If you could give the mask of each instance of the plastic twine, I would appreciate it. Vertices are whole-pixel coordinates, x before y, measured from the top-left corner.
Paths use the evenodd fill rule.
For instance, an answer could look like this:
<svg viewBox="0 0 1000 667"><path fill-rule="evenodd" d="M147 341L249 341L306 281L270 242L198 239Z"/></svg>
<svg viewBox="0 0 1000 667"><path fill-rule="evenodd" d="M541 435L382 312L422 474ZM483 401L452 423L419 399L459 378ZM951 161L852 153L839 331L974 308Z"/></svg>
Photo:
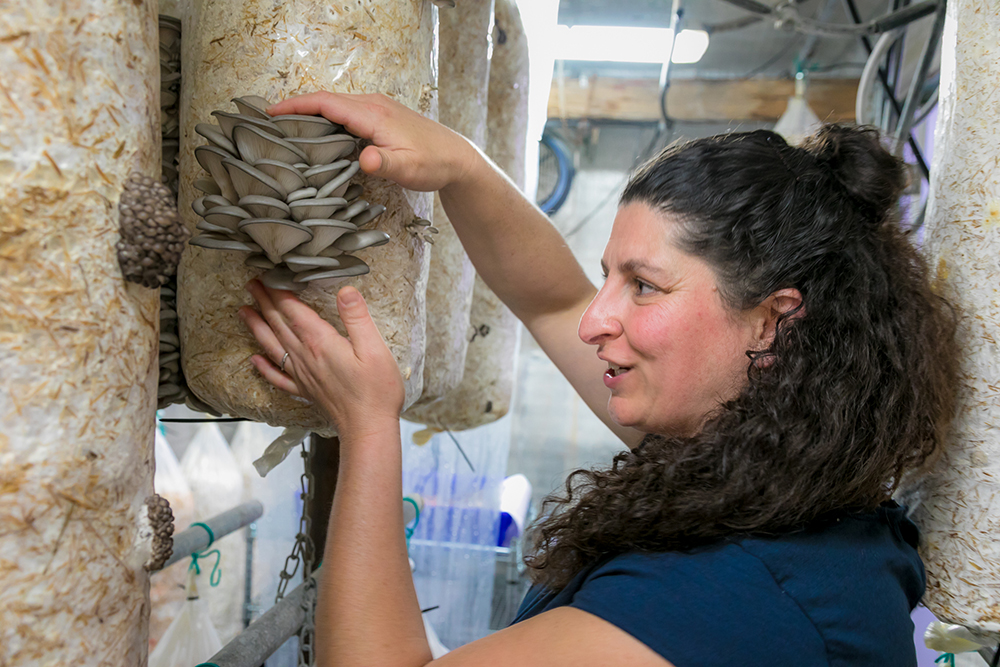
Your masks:
<svg viewBox="0 0 1000 667"><path fill-rule="evenodd" d="M203 558L212 555L216 555L216 561L209 578L210 586L217 587L221 580L221 552L217 549L206 551L211 547L215 540L214 532L206 523L200 522L191 523L191 527L198 526L202 528L208 533L209 541L205 548L198 552L194 552L191 556L192 560L189 570L194 569L197 575L201 575L201 568L199 564L199 558Z"/></svg>
<svg viewBox="0 0 1000 667"><path fill-rule="evenodd" d="M216 554L216 560L209 578L209 582L212 587L217 587L221 579L221 570L220 566L221 558L221 553L217 548L210 551L194 552L191 557L192 561L189 570L193 568L198 576L202 573L198 560L202 558Z"/></svg>
<svg viewBox="0 0 1000 667"><path fill-rule="evenodd" d="M412 527L408 526L404 526L405 536L408 543L414 533L419 522L421 513L419 505L413 498L406 496L403 497L403 502L408 502L413 505L415 512L415 516Z"/></svg>
<svg viewBox="0 0 1000 667"><path fill-rule="evenodd" d="M955 667L955 655L952 653L943 653L935 660L935 664L939 663L943 663L947 667Z"/></svg>

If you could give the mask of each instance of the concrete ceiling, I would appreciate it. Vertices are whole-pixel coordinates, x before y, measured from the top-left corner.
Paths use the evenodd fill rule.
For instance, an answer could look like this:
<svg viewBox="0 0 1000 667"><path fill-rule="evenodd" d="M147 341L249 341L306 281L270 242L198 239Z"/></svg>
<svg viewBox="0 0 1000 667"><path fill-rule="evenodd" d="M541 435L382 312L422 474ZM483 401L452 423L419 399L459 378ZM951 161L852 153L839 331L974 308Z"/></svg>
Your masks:
<svg viewBox="0 0 1000 667"><path fill-rule="evenodd" d="M810 76L858 77L867 55L855 37L821 37L811 40L808 35L779 31L770 20L753 20L756 15L722 0L683 0L684 27L710 30L710 44L704 58L698 64L674 66L675 77L732 78L751 76L783 77L793 75L795 59L803 53L810 65L821 68ZM559 24L670 26L671 0L560 0ZM800 0L799 11L805 16L837 23L849 23L842 0ZM597 65L589 64L572 64L575 75L593 69L604 75L638 76L655 75L659 67L646 65ZM894 0L855 0L864 21L886 14ZM762 0L773 6L777 0Z"/></svg>

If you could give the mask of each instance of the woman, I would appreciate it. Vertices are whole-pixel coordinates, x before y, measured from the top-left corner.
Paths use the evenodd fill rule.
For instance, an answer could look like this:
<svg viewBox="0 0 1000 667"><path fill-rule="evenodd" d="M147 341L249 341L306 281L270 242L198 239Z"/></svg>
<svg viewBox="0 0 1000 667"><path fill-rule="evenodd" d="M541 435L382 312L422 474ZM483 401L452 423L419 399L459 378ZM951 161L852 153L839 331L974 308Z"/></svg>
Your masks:
<svg viewBox="0 0 1000 667"><path fill-rule="evenodd" d="M924 590L924 572L915 550L917 530L889 500L901 477L936 454L953 402L955 350L951 312L930 290L924 266L891 216L905 181L901 164L880 147L876 132L830 126L800 149L768 131L704 139L666 150L635 174L624 193L602 264L607 279L597 292L547 219L463 138L380 96L355 97L320 93L281 102L270 113L320 114L373 142L360 155L362 169L415 190L437 190L479 274L522 321L592 409L634 449L617 455L611 469L574 472L562 498L550 498L529 561L535 581L514 625L435 660L442 665L727 665L915 665L910 612ZM252 363L275 386L309 398L328 411L341 433L341 461L317 613L318 656L322 665L425 665L431 661L409 572L402 529L398 414L404 397L399 373L355 289L340 290L338 304L349 338L343 338L291 294L249 284L261 313L245 307L240 313L266 352Z"/></svg>

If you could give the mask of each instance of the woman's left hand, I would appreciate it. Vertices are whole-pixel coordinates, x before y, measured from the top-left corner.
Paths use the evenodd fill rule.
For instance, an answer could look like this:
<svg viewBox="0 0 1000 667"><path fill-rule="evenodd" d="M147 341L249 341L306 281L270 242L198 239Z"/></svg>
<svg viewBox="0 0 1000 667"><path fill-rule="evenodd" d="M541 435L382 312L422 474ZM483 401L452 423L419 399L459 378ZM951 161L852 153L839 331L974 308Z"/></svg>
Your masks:
<svg viewBox="0 0 1000 667"><path fill-rule="evenodd" d="M362 295L354 287L344 287L337 294L337 304L340 317L347 331L346 338L291 292L271 289L254 279L246 286L259 306L260 313L245 305L238 313L267 355L254 355L251 362L274 387L311 400L330 415L341 437L363 434L390 422L397 423L406 393L397 364L372 320Z"/></svg>

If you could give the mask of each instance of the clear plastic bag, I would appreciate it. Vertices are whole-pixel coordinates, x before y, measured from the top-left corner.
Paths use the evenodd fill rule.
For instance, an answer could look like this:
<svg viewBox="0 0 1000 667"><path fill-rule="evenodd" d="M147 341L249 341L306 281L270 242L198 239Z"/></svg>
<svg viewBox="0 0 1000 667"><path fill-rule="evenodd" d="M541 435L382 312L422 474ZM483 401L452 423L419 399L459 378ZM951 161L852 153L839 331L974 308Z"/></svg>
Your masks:
<svg viewBox="0 0 1000 667"><path fill-rule="evenodd" d="M191 488L195 501L196 521L203 521L232 508L242 502L244 490L243 476L224 436L215 424L209 423L201 427L187 448L181 462L181 469ZM228 642L242 630L245 558L245 541L241 531L218 539L211 548L221 551L221 581L217 587L203 588L202 597L207 600L213 621L223 642ZM180 531L188 527L178 525Z"/></svg>
<svg viewBox="0 0 1000 667"><path fill-rule="evenodd" d="M194 571L189 571L187 590L187 597L179 613L167 630L149 658L148 667L190 667L207 661L221 649L222 644L211 620L207 601L199 598L197 585L195 581Z"/></svg>
<svg viewBox="0 0 1000 667"><path fill-rule="evenodd" d="M189 485L182 472L178 461L165 437L157 431L155 435L155 460L154 491L169 501L174 517L175 533L184 529L194 521L194 499ZM153 650L181 609L186 598L185 589L186 578L184 569L179 563L166 569L155 573L150 578L150 597L151 603L149 637L149 649Z"/></svg>

